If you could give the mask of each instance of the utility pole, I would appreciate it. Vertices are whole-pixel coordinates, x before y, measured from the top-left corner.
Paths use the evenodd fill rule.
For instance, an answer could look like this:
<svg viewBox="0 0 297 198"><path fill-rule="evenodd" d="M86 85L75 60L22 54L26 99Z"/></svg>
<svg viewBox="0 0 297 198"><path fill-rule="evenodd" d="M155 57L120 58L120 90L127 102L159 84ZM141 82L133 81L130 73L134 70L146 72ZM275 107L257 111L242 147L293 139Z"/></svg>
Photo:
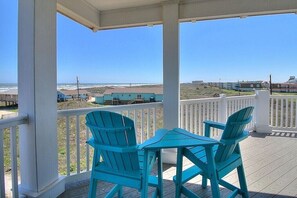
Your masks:
<svg viewBox="0 0 297 198"><path fill-rule="evenodd" d="M76 77L77 81L77 98L79 99L80 98L79 95L79 80L78 76Z"/></svg>
<svg viewBox="0 0 297 198"><path fill-rule="evenodd" d="M272 95L272 82L271 73L270 76L269 84L270 88L270 95Z"/></svg>

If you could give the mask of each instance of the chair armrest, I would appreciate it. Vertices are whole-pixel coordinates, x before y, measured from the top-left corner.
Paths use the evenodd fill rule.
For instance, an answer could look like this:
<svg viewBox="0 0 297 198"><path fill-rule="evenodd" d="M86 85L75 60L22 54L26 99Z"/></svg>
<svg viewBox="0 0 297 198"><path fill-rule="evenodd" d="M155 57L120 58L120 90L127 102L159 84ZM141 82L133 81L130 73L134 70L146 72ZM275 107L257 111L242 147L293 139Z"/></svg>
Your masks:
<svg viewBox="0 0 297 198"><path fill-rule="evenodd" d="M207 120L203 122L206 124L204 125L209 125L211 127L219 129L224 130L226 126L226 124L212 121L208 120Z"/></svg>
<svg viewBox="0 0 297 198"><path fill-rule="evenodd" d="M209 137L210 137L210 127L219 129L224 130L226 126L225 124L217 122L207 120L203 122L205 125L205 131L204 136Z"/></svg>
<svg viewBox="0 0 297 198"><path fill-rule="evenodd" d="M224 140L226 139L221 139L220 142L221 143L225 145L227 145L236 144L245 139L249 136L249 132L245 130L244 130L242 134L239 136L235 138Z"/></svg>
<svg viewBox="0 0 297 198"><path fill-rule="evenodd" d="M103 145L95 143L94 138L90 138L86 143L93 147L93 148L106 151L110 151L114 152L125 153L136 152L138 151L137 146L138 145L130 146L117 146L107 145Z"/></svg>

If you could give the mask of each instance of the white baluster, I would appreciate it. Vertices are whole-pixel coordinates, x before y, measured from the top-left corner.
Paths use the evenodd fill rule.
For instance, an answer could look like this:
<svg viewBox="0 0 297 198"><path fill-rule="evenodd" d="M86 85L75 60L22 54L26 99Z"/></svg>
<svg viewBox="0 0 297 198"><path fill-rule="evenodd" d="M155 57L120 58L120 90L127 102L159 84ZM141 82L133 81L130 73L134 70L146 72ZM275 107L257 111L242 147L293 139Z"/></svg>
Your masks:
<svg viewBox="0 0 297 198"><path fill-rule="evenodd" d="M86 170L89 171L90 169L90 148L88 144L86 144ZM87 141L90 137L89 136L90 132L88 126L86 129L86 139Z"/></svg>
<svg viewBox="0 0 297 198"><path fill-rule="evenodd" d="M77 115L76 118L76 145L77 161L77 173L80 173L80 126L79 115Z"/></svg>
<svg viewBox="0 0 297 198"><path fill-rule="evenodd" d="M270 125L273 126L274 126L273 117L274 119L274 102L275 102L274 98L271 98L270 101Z"/></svg>
<svg viewBox="0 0 297 198"><path fill-rule="evenodd" d="M10 128L10 144L11 154L10 152L11 164L12 188L12 196L15 197L19 197L18 187L18 183L17 158L17 152L16 135L16 126L14 126Z"/></svg>
<svg viewBox="0 0 297 198"><path fill-rule="evenodd" d="M294 127L293 126L293 98L291 98L290 101L290 128Z"/></svg>
<svg viewBox="0 0 297 198"><path fill-rule="evenodd" d="M66 119L66 149L67 157L66 155L67 160L66 158L67 168L67 176L71 175L70 174L70 135L69 120L69 116L67 116Z"/></svg>
<svg viewBox="0 0 297 198"><path fill-rule="evenodd" d="M3 136L4 130L2 129L0 129L0 197L5 197L5 180L4 163L4 157L3 144L4 146L3 141Z"/></svg>
<svg viewBox="0 0 297 198"><path fill-rule="evenodd" d="M193 132L194 120L194 113L193 115L194 106L192 103L190 106L190 131Z"/></svg>

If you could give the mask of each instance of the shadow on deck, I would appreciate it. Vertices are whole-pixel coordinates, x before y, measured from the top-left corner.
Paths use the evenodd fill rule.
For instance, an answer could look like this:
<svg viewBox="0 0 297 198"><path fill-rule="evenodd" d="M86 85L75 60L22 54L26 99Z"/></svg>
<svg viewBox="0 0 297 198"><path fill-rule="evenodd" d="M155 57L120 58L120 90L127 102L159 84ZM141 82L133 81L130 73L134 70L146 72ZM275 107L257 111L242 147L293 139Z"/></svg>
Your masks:
<svg viewBox="0 0 297 198"><path fill-rule="evenodd" d="M273 197L278 198L297 197L297 133L276 131L271 134L267 134L251 133L249 138L241 143L242 153L250 197ZM164 180L164 197L175 197L175 187L172 178L175 174L175 165L164 164L164 170L163 174ZM69 197L74 198L83 197L87 197L89 181L81 181L83 182L68 185L65 192L58 197L62 198ZM211 188L202 189L201 184L201 177L199 176L187 182L186 186L202 197L211 197ZM97 193L98 197L103 197L113 185L103 182L99 182ZM140 193L136 190L129 188L124 188L124 197L140 197ZM238 185L236 170L232 172L224 178L235 185ZM221 190L221 197L226 197L229 192L228 190L222 187ZM191 166L190 162L185 160L184 164L184 168Z"/></svg>

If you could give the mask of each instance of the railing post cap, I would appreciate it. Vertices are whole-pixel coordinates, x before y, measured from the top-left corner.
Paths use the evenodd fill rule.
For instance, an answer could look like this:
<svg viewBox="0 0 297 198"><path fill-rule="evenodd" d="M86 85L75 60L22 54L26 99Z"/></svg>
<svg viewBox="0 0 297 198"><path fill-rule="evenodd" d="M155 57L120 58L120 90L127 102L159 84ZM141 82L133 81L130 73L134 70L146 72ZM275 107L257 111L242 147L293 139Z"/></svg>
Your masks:
<svg viewBox="0 0 297 198"><path fill-rule="evenodd" d="M262 94L267 94L268 93L269 95L269 91L267 90L255 90L255 94L257 95Z"/></svg>

